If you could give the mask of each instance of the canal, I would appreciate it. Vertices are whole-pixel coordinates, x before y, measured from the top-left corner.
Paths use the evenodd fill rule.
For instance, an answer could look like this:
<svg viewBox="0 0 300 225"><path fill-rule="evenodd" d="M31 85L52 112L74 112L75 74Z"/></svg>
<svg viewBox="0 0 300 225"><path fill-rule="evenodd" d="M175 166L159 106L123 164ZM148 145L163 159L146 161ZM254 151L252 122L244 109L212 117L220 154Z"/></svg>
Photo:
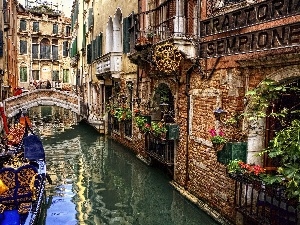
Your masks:
<svg viewBox="0 0 300 225"><path fill-rule="evenodd" d="M47 184L45 201L39 223L41 225L203 225L213 225L217 223L193 204L180 195L170 184L169 176L157 168L148 166L141 161L129 150L105 136L101 135L93 128L85 123L81 123L70 126L62 126L53 122L43 124L38 131L44 144L47 162L47 170L53 182Z"/></svg>

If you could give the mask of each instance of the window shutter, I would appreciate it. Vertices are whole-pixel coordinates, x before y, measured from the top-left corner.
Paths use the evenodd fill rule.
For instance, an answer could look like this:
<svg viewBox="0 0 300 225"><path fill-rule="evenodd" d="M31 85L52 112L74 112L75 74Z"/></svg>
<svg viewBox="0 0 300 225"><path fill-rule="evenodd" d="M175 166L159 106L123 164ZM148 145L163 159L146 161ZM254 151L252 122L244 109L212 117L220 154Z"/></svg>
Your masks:
<svg viewBox="0 0 300 225"><path fill-rule="evenodd" d="M96 41L94 39L92 42L92 61L96 60L95 59L96 54L95 56L96 53L95 49L95 45Z"/></svg>
<svg viewBox="0 0 300 225"><path fill-rule="evenodd" d="M3 32L4 31L0 30L0 57L3 57Z"/></svg>
<svg viewBox="0 0 300 225"><path fill-rule="evenodd" d="M86 25L84 22L83 27L83 33L82 48L85 49L86 47Z"/></svg>
<svg viewBox="0 0 300 225"><path fill-rule="evenodd" d="M38 59L39 58L38 55L38 51L39 45L37 44L33 44L32 47L32 58L34 59Z"/></svg>
<svg viewBox="0 0 300 225"><path fill-rule="evenodd" d="M128 17L127 17L123 19L123 52L125 53L129 53L130 51L130 38L129 31L130 25L130 21Z"/></svg>
<svg viewBox="0 0 300 225"><path fill-rule="evenodd" d="M99 41L98 45L99 51L99 57L103 56L102 55L102 41L103 37L101 32L99 35Z"/></svg>
<svg viewBox="0 0 300 225"><path fill-rule="evenodd" d="M52 48L52 59L54 60L58 60L58 46L53 45Z"/></svg>
<svg viewBox="0 0 300 225"><path fill-rule="evenodd" d="M88 24L88 29L91 29L93 26L94 21L93 14L93 8L91 8L89 9Z"/></svg>
<svg viewBox="0 0 300 225"><path fill-rule="evenodd" d="M67 57L68 55L68 41L64 41L63 44L63 57Z"/></svg>
<svg viewBox="0 0 300 225"><path fill-rule="evenodd" d="M91 48L91 44L88 44L87 47L87 64L91 64L92 59Z"/></svg>

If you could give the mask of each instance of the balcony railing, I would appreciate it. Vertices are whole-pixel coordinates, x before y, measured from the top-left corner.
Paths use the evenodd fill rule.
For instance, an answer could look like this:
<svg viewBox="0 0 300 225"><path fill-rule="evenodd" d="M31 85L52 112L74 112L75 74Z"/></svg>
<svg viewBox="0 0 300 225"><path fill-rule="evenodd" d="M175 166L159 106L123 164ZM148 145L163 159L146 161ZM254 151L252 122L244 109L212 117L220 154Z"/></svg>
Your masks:
<svg viewBox="0 0 300 225"><path fill-rule="evenodd" d="M262 225L281 225L285 224L292 225L298 225L298 213L297 207L300 203L296 200L287 198L286 193L284 187L280 186L266 186L263 182L259 180L251 179L244 175L240 175L236 174L231 176L235 181L235 204L236 208L244 217L244 224L247 225L253 224Z"/></svg>
<svg viewBox="0 0 300 225"><path fill-rule="evenodd" d="M149 156L155 159L161 163L168 166L173 166L174 164L174 154L175 144L174 140L170 140L158 138L153 136L154 135L147 134L146 137L146 151Z"/></svg>
<svg viewBox="0 0 300 225"><path fill-rule="evenodd" d="M150 10L146 11L140 13L135 15L134 20L135 20L136 28L132 30L131 38L133 38L136 46L140 47L144 45L155 44L161 41L167 40L171 38L175 38L184 40L189 42L193 39L198 37L196 25L197 20L197 15L194 17L190 17L196 15L187 11L189 10L184 10L184 7L180 5L177 0L166 0L158 5L154 5L150 6ZM189 8L196 8L195 1L188 1ZM186 45L188 43L182 43L182 45Z"/></svg>
<svg viewBox="0 0 300 225"><path fill-rule="evenodd" d="M104 55L99 59L99 63L97 65L97 76L103 76L107 74L111 75L113 79L114 78L119 78L122 64L122 53L116 52L111 52Z"/></svg>

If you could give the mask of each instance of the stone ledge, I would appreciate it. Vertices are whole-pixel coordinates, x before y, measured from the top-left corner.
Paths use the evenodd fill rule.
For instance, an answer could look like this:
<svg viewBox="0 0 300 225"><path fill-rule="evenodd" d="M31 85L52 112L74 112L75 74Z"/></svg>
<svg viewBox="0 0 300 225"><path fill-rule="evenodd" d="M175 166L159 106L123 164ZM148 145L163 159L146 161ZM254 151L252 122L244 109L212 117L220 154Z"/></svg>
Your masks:
<svg viewBox="0 0 300 225"><path fill-rule="evenodd" d="M184 188L174 181L171 181L170 184L182 195L197 206L206 213L219 223L222 225L232 225L234 224L225 218L218 212L212 208L206 203L196 197L186 190Z"/></svg>

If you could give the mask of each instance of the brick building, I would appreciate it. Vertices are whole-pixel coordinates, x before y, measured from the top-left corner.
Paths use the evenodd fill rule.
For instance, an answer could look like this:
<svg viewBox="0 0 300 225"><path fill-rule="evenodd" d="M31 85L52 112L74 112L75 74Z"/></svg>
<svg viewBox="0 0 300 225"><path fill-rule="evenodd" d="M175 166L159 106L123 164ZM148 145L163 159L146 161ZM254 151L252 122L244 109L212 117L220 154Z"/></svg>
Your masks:
<svg viewBox="0 0 300 225"><path fill-rule="evenodd" d="M299 5L297 1L226 1L168 0L162 1L140 0L125 11L123 7L104 2L94 5L90 1L81 2L73 8L75 15L82 15L75 10L84 3L85 20L75 26L84 29L83 39L90 38L83 47L84 54L80 53L78 47L73 56L80 64L74 64L80 78L83 82L80 87L89 109L86 114L88 118L92 115L106 122L105 132L123 144L129 147L145 162L158 164L172 175L174 186L185 193L190 193L198 199L198 203L206 208L209 213L222 223L249 224L258 224L262 221L267 221L271 224L280 224L284 221L289 224L297 224L297 211L290 212L287 201L284 207L261 201L260 194L273 199L260 189L255 191L253 185L246 186L228 175L226 166L230 160L237 158L250 163L256 163L271 171L274 163L264 156L256 157L268 144L273 134L272 121L260 120L264 132L247 131L241 147L234 152L237 147L232 147L229 154L216 150L211 141L210 129L222 129L222 120L217 114L226 110L228 116L247 111L248 99L246 93L256 87L266 78L298 86L299 76ZM165 137L157 137L151 132L146 132L143 126L138 127L138 117L143 125L150 124L152 130L162 131L160 125L164 124L168 131ZM281 102L295 102L287 107L296 106L300 96L296 95ZM89 22L87 13L92 16L92 25L85 29L84 21ZM99 17L102 10L106 16L104 21ZM254 196L244 191L253 190ZM84 43L74 37L75 43ZM259 207L264 204L264 211ZM258 210L253 213L252 207Z"/></svg>

